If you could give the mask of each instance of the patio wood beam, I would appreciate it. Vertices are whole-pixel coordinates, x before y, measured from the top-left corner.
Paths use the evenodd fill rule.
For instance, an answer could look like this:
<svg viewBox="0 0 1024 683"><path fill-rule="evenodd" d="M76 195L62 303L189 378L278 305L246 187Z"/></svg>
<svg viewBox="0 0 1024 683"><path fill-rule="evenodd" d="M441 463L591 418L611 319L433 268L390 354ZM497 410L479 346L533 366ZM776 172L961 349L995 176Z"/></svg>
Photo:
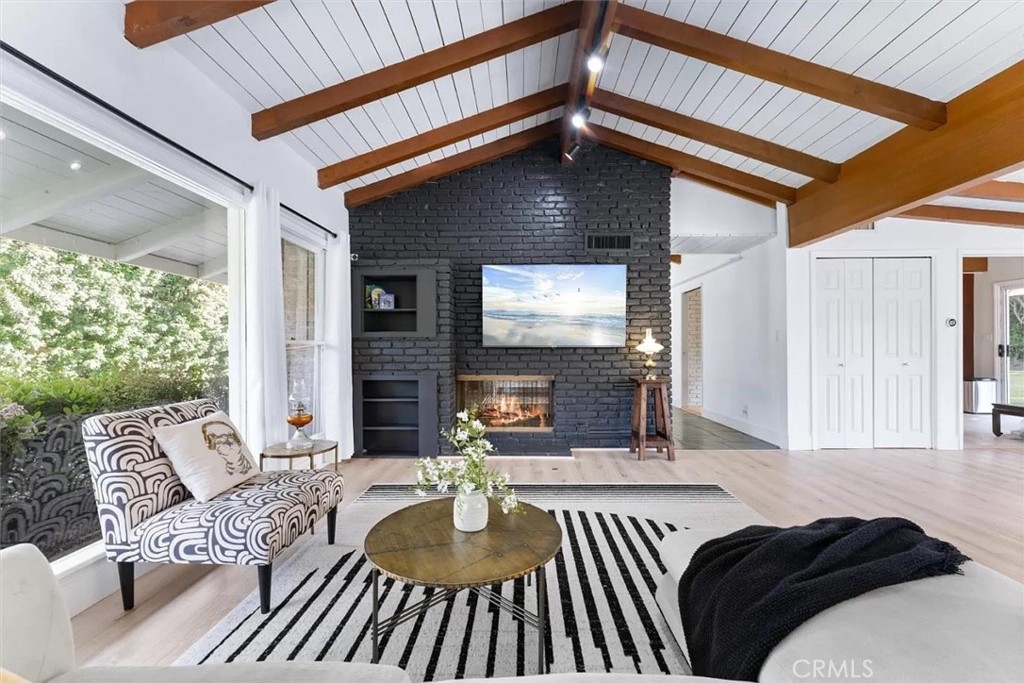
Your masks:
<svg viewBox="0 0 1024 683"><path fill-rule="evenodd" d="M350 209L411 188L473 167L530 147L559 133L561 120L554 120L521 132L420 167L365 186L348 191L345 195L346 208Z"/></svg>
<svg viewBox="0 0 1024 683"><path fill-rule="evenodd" d="M709 180L726 187L742 191L760 198L788 204L794 202L796 189L772 181L713 162L610 129L595 125L586 125L582 130L585 136L605 146L663 165L687 175Z"/></svg>
<svg viewBox="0 0 1024 683"><path fill-rule="evenodd" d="M564 102L567 85L561 85L426 132L422 134L320 169L318 173L319 188L325 189L366 174L438 149L471 137L555 108Z"/></svg>
<svg viewBox="0 0 1024 683"><path fill-rule="evenodd" d="M591 104L597 109L729 151L807 176L831 183L839 179L840 165L775 143L700 120L611 92L597 89Z"/></svg>
<svg viewBox="0 0 1024 683"><path fill-rule="evenodd" d="M990 180L960 191L956 196L991 200L1014 201L1024 201L1024 182Z"/></svg>
<svg viewBox="0 0 1024 683"><path fill-rule="evenodd" d="M125 4L124 27L124 37L137 48L145 48L262 6L268 4L274 0L134 0Z"/></svg>
<svg viewBox="0 0 1024 683"><path fill-rule="evenodd" d="M616 33L732 70L743 73L925 130L932 130L946 124L946 104L791 56L627 5L623 5L616 14Z"/></svg>
<svg viewBox="0 0 1024 683"><path fill-rule="evenodd" d="M1024 213L998 210L977 209L942 205L927 204L915 207L901 213L899 217L940 221L1016 228L1024 228Z"/></svg>
<svg viewBox="0 0 1024 683"><path fill-rule="evenodd" d="M573 114L588 107L595 88L598 74L590 72L586 65L590 56L596 53L603 55L610 41L617 0L598 0L584 3L581 14L576 44L568 84L569 88L566 94L561 137L560 156L562 163L571 163L572 159L568 157L567 152L575 137L575 129L570 122Z"/></svg>
<svg viewBox="0 0 1024 683"><path fill-rule="evenodd" d="M65 212L76 207L143 182L149 174L134 165L124 163L111 165L96 171L65 180L55 185L35 191L16 200L5 202L0 220L0 236L37 222Z"/></svg>
<svg viewBox="0 0 1024 683"><path fill-rule="evenodd" d="M114 258L121 262L130 262L165 248L203 232L212 232L226 227L226 217L222 210L208 209L162 226L116 244Z"/></svg>
<svg viewBox="0 0 1024 683"><path fill-rule="evenodd" d="M228 268L228 257L225 253L225 255L211 259L199 265L197 276L200 279L212 279L227 272Z"/></svg>
<svg viewBox="0 0 1024 683"><path fill-rule="evenodd" d="M581 18L582 0L574 0L483 32L431 51L252 114L252 133L255 138L263 140L456 72L576 29Z"/></svg>
<svg viewBox="0 0 1024 683"><path fill-rule="evenodd" d="M789 247L801 246L883 218L896 215L940 197L955 194L984 180L1001 176L1024 165L1024 62L1018 62L949 102L949 122L935 131L904 128L845 162L840 180L830 185L813 181L798 189L796 203L789 209Z"/></svg>

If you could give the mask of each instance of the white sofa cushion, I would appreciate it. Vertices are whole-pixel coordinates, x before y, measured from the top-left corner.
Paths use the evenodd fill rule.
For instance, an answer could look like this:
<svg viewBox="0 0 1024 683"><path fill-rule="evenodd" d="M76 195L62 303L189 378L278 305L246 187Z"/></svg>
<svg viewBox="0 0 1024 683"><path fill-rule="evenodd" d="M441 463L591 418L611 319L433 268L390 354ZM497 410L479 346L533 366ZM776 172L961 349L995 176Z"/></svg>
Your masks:
<svg viewBox="0 0 1024 683"><path fill-rule="evenodd" d="M1017 683L1024 663L1024 586L973 561L962 566L965 574L924 579L879 589L827 609L798 627L773 650L761 669L760 683L804 683L813 679L814 666L824 667L818 679L832 681L862 681L868 678L903 683L963 683L970 681ZM696 549L710 537L686 530L666 535L658 550L673 582L677 583ZM677 591L662 585L657 601L685 652L685 643L680 620Z"/></svg>

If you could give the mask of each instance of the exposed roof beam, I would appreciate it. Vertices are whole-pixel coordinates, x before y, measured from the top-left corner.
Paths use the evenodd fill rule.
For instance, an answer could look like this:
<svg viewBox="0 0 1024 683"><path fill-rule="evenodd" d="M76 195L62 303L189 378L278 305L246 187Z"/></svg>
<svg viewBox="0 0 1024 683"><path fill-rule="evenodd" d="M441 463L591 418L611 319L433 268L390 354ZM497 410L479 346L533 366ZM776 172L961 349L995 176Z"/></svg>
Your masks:
<svg viewBox="0 0 1024 683"><path fill-rule="evenodd" d="M567 86L561 85L469 117L344 161L320 169L318 173L319 187L324 189L346 181L500 127L555 108L564 103Z"/></svg>
<svg viewBox="0 0 1024 683"><path fill-rule="evenodd" d="M956 196L963 197L993 200L1016 201L1024 201L1024 183L1020 182L991 180L960 191Z"/></svg>
<svg viewBox="0 0 1024 683"><path fill-rule="evenodd" d="M987 257L965 257L962 259L963 271L965 273L970 273L987 272L989 265Z"/></svg>
<svg viewBox="0 0 1024 683"><path fill-rule="evenodd" d="M199 265L197 276L198 278L208 280L213 279L227 272L228 268L228 257L225 253L225 255L211 259Z"/></svg>
<svg viewBox="0 0 1024 683"><path fill-rule="evenodd" d="M901 213L900 217L973 224L1020 228L1024 228L1024 213L1008 211L979 209L941 205L927 204L909 209Z"/></svg>
<svg viewBox="0 0 1024 683"><path fill-rule="evenodd" d="M587 62L590 56L599 53L602 57L610 39L617 0L597 0L584 3L581 13L578 34L569 77L569 88L566 94L561 137L561 159L563 163L571 162L567 152L575 136L575 129L570 122L574 113L587 107L596 85L597 73L591 73L587 67Z"/></svg>
<svg viewBox="0 0 1024 683"><path fill-rule="evenodd" d="M201 212L188 216L167 225L161 226L135 237L120 242L115 245L114 259L118 261L129 262L168 247L183 240L203 232L212 232L225 226L225 214L221 210L207 209Z"/></svg>
<svg viewBox="0 0 1024 683"><path fill-rule="evenodd" d="M671 264L680 265L682 262L682 254L670 254L670 260L669 258Z"/></svg>
<svg viewBox="0 0 1024 683"><path fill-rule="evenodd" d="M145 48L267 4L274 0L134 0L125 4L124 37L136 47Z"/></svg>
<svg viewBox="0 0 1024 683"><path fill-rule="evenodd" d="M789 210L789 246L800 246L888 216L892 216L939 197L958 192L983 180L1003 175L1024 164L1024 62L1019 62L962 94L949 103L949 122L935 131L904 128L844 163L841 179L830 186L812 181L798 190L797 201Z"/></svg>
<svg viewBox="0 0 1024 683"><path fill-rule="evenodd" d="M35 191L16 200L3 202L0 212L0 236L59 214L104 196L115 193L145 180L148 174L141 169L129 164L114 164L99 170L69 179L47 188Z"/></svg>
<svg viewBox="0 0 1024 683"><path fill-rule="evenodd" d="M597 109L726 150L788 170L828 182L833 182L839 178L840 165L764 140L733 130L702 121L637 100L604 90L596 90L591 104Z"/></svg>
<svg viewBox="0 0 1024 683"><path fill-rule="evenodd" d="M280 104L252 115L252 135L258 139L263 140L464 69L575 29L579 23L582 1L576 0L525 17L431 51Z"/></svg>
<svg viewBox="0 0 1024 683"><path fill-rule="evenodd" d="M767 207L772 209L776 209L776 201L742 190L719 183L702 177L691 175L682 171L674 170L671 177L683 178L690 181L695 182L732 195Z"/></svg>
<svg viewBox="0 0 1024 683"><path fill-rule="evenodd" d="M926 130L932 130L946 123L946 105L912 93L874 82L724 35L623 4L616 14L616 32L628 37L775 83Z"/></svg>
<svg viewBox="0 0 1024 683"><path fill-rule="evenodd" d="M12 239L37 244L59 250L72 252L111 260L115 260L115 245L85 237L75 235L44 226L34 224L24 227L4 236ZM198 276L198 268L190 264L154 256L143 256L132 264L139 266L194 278Z"/></svg>
<svg viewBox="0 0 1024 683"><path fill-rule="evenodd" d="M688 175L706 179L768 200L789 203L794 201L795 189L772 181L713 162L610 129L594 125L587 125L581 131L588 137L601 144L672 168Z"/></svg>
<svg viewBox="0 0 1024 683"><path fill-rule="evenodd" d="M561 120L554 120L521 132L420 167L365 186L348 191L345 195L345 206L350 209L396 193L458 172L527 148L559 133Z"/></svg>

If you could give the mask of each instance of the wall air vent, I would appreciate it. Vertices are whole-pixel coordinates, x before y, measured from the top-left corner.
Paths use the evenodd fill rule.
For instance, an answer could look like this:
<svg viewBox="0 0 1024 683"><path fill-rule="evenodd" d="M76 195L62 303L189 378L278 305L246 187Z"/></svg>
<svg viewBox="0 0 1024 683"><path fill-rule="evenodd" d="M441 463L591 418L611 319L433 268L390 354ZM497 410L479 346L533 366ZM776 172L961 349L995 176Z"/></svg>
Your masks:
<svg viewBox="0 0 1024 683"><path fill-rule="evenodd" d="M586 247L587 251L615 252L623 252L631 250L632 235L628 233L619 233L617 234L586 234Z"/></svg>

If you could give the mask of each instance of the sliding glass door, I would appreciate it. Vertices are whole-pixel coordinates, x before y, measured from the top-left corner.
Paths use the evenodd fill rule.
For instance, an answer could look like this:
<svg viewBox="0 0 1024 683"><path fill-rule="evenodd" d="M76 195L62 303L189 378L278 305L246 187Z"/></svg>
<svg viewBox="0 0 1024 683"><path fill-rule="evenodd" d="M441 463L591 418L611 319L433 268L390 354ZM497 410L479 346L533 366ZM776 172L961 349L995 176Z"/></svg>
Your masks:
<svg viewBox="0 0 1024 683"><path fill-rule="evenodd" d="M997 322L998 341L997 350L997 365L1003 401L1013 404L1024 405L1024 280L997 284L997 309L1000 318Z"/></svg>

